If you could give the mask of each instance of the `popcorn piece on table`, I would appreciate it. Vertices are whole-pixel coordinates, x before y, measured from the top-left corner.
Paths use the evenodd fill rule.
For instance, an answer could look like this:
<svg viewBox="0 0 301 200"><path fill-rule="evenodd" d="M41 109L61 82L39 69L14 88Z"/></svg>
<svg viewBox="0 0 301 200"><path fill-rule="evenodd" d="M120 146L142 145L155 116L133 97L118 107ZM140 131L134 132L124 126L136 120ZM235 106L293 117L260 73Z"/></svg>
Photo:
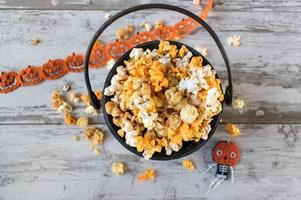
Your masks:
<svg viewBox="0 0 301 200"><path fill-rule="evenodd" d="M143 181L149 180L153 180L155 177L155 173L154 169L147 169L147 170L143 172L138 175L138 180Z"/></svg>
<svg viewBox="0 0 301 200"><path fill-rule="evenodd" d="M118 30L117 28L116 35L116 36L118 40L124 40L129 38L129 36L127 30L124 28L119 28Z"/></svg>
<svg viewBox="0 0 301 200"><path fill-rule="evenodd" d="M193 162L194 161L188 160L183 160L182 163L183 167L188 170L192 171L195 170L195 166Z"/></svg>
<svg viewBox="0 0 301 200"><path fill-rule="evenodd" d="M228 37L227 40L227 44L230 46L239 47L240 45L241 36L237 35L233 35L235 36Z"/></svg>
<svg viewBox="0 0 301 200"><path fill-rule="evenodd" d="M67 83L63 85L61 89L61 91L66 92L67 92L71 89L71 85Z"/></svg>
<svg viewBox="0 0 301 200"><path fill-rule="evenodd" d="M75 141L80 141L80 137L81 136L77 135L73 137Z"/></svg>
<svg viewBox="0 0 301 200"><path fill-rule="evenodd" d="M62 105L65 101L61 95L60 95L59 91L54 91L52 94L51 101L52 101L51 105L52 103L52 108L54 109L58 109L60 105Z"/></svg>
<svg viewBox="0 0 301 200"><path fill-rule="evenodd" d="M104 15L105 19L108 19L112 17L112 14L108 12L109 13L107 13Z"/></svg>
<svg viewBox="0 0 301 200"><path fill-rule="evenodd" d="M242 109L244 106L245 105L243 100L238 98L234 100L232 104L232 107L235 109Z"/></svg>
<svg viewBox="0 0 301 200"><path fill-rule="evenodd" d="M201 46L196 46L195 49L196 50L202 54L203 56L207 56L208 54L208 48L200 47Z"/></svg>
<svg viewBox="0 0 301 200"><path fill-rule="evenodd" d="M229 123L225 126L225 130L232 136L235 137L240 135L240 130L236 125Z"/></svg>
<svg viewBox="0 0 301 200"><path fill-rule="evenodd" d="M80 117L77 121L76 123L78 127L85 128L88 126L89 122L89 121L88 117L83 116L85 117Z"/></svg>
<svg viewBox="0 0 301 200"><path fill-rule="evenodd" d="M89 115L95 116L99 114L98 112L93 106L89 105L85 110L85 113Z"/></svg>
<svg viewBox="0 0 301 200"><path fill-rule="evenodd" d="M125 167L124 163L120 162L115 162L112 164L112 168L111 168L113 173L117 175L123 175L125 172Z"/></svg>
<svg viewBox="0 0 301 200"><path fill-rule="evenodd" d="M100 155L100 149L98 148L94 148L94 151L95 155Z"/></svg>
<svg viewBox="0 0 301 200"><path fill-rule="evenodd" d="M127 32L132 34L135 30L135 27L132 25L128 25L127 28Z"/></svg>
<svg viewBox="0 0 301 200"><path fill-rule="evenodd" d="M67 113L71 113L73 111L73 107L69 104L67 102L63 102L63 104L61 104L58 108L58 112L65 113L66 114Z"/></svg>
<svg viewBox="0 0 301 200"><path fill-rule="evenodd" d="M34 38L36 39L32 39L32 45L37 45L41 42L40 39Z"/></svg>
<svg viewBox="0 0 301 200"><path fill-rule="evenodd" d="M77 119L70 114L72 113L66 113L64 118L65 124L70 125L76 125L77 121Z"/></svg>
<svg viewBox="0 0 301 200"><path fill-rule="evenodd" d="M102 92L100 90L96 90L95 93L96 96L99 101L101 101L103 96Z"/></svg>
<svg viewBox="0 0 301 200"><path fill-rule="evenodd" d="M83 138L86 140L90 141L91 145L95 145L102 144L104 140L104 134L99 128L95 127L89 127L91 128L86 128L83 134Z"/></svg>
<svg viewBox="0 0 301 200"><path fill-rule="evenodd" d="M70 102L71 101L75 103L79 103L81 100L79 95L75 92L71 92L69 95Z"/></svg>
<svg viewBox="0 0 301 200"><path fill-rule="evenodd" d="M90 106L90 99L88 94L83 94L85 95L81 95L80 99L81 97L81 101L83 101L87 107Z"/></svg>
<svg viewBox="0 0 301 200"><path fill-rule="evenodd" d="M152 24L145 20L138 26L143 27L145 27L143 28L147 31L151 31L153 28Z"/></svg>
<svg viewBox="0 0 301 200"><path fill-rule="evenodd" d="M155 24L155 28L156 28L160 27L164 25L164 20L162 19L158 19Z"/></svg>

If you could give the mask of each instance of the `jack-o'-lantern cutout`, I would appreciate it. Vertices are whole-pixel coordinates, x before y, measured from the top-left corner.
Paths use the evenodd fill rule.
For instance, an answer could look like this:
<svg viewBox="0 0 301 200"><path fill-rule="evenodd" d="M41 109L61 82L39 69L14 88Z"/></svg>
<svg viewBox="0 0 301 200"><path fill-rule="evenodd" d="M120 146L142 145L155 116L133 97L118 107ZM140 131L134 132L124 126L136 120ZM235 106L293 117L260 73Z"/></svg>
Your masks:
<svg viewBox="0 0 301 200"><path fill-rule="evenodd" d="M75 54L74 52L66 58L65 61L67 65L68 71L71 72L81 72L85 69L83 67L84 61L84 55L79 54Z"/></svg>
<svg viewBox="0 0 301 200"><path fill-rule="evenodd" d="M114 42L107 45L106 49L107 53L111 56L110 57L116 60L120 57L127 51L131 48L129 44L127 42L123 41L118 41L118 40Z"/></svg>
<svg viewBox="0 0 301 200"><path fill-rule="evenodd" d="M43 79L43 74L40 68L39 67L29 66L26 68L22 69L19 73L19 80L21 85L23 86L27 86L34 85L40 83Z"/></svg>
<svg viewBox="0 0 301 200"><path fill-rule="evenodd" d="M48 63L43 64L42 67L42 71L45 79L50 80L56 79L61 77L65 75L68 71L67 65L65 61L61 59L56 59L54 60L49 60Z"/></svg>
<svg viewBox="0 0 301 200"><path fill-rule="evenodd" d="M135 36L130 39L128 44L130 44L129 46L130 48L146 42L148 42L156 40L156 35L154 33L150 32L137 32L137 34Z"/></svg>
<svg viewBox="0 0 301 200"><path fill-rule="evenodd" d="M161 26L157 28L154 31L154 32L157 36L158 37L163 40L169 40L173 39L173 36L176 35L176 31L174 27L170 26Z"/></svg>
<svg viewBox="0 0 301 200"><path fill-rule="evenodd" d="M17 77L18 77L18 74L15 72L11 72L5 73L7 72L2 72L0 76L0 93L7 93L11 92L16 89L20 86L20 84Z"/></svg>
<svg viewBox="0 0 301 200"><path fill-rule="evenodd" d="M212 152L212 156L214 161L218 164L222 165L233 166L237 164L240 158L240 152L238 147L235 143L223 141L217 143Z"/></svg>
<svg viewBox="0 0 301 200"><path fill-rule="evenodd" d="M174 25L174 27L176 31L175 35L172 37L177 40L178 40L185 36L189 34L196 29L199 25L196 21L191 18L186 18Z"/></svg>
<svg viewBox="0 0 301 200"><path fill-rule="evenodd" d="M231 177L231 182L235 181L234 180L234 166L237 165L240 159L240 152L239 148L235 143L227 141L219 141L214 147L212 152L212 156L214 163L209 164L209 168L205 171L207 172L210 171L213 167L217 166L217 168L215 176L216 178L212 181L211 182L208 191L215 190L224 180L228 180L229 176Z"/></svg>
<svg viewBox="0 0 301 200"><path fill-rule="evenodd" d="M89 60L89 67L93 68L97 68L102 66L106 64L109 59L110 61L110 56L106 51L103 45L98 40L94 45L92 50L91 53Z"/></svg>

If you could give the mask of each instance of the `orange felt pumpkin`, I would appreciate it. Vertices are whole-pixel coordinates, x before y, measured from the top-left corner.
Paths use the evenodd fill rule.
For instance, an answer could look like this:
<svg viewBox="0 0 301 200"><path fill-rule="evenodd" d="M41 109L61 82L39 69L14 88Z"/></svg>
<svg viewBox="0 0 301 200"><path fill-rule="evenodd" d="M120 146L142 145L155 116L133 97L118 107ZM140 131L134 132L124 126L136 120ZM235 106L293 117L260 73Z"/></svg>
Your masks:
<svg viewBox="0 0 301 200"><path fill-rule="evenodd" d="M138 45L143 43L152 41L157 39L156 35L154 33L150 32L136 32L138 33L127 42L130 44L130 47L134 47Z"/></svg>
<svg viewBox="0 0 301 200"><path fill-rule="evenodd" d="M176 31L174 36L173 37L173 38L178 40L185 36L189 34L196 29L199 25L196 21L191 18L186 18L174 25L174 27Z"/></svg>
<svg viewBox="0 0 301 200"><path fill-rule="evenodd" d="M173 36L176 35L176 31L174 27L172 26L161 26L157 28L154 31L154 32L157 36L158 37L163 40L169 40L173 39Z"/></svg>
<svg viewBox="0 0 301 200"><path fill-rule="evenodd" d="M89 60L89 66L92 68L97 68L102 66L106 64L109 59L110 61L110 55L108 54L107 53L104 47L100 42L96 42L93 47Z"/></svg>
<svg viewBox="0 0 301 200"><path fill-rule="evenodd" d="M50 80L56 79L61 77L65 75L68 71L67 65L65 61L61 59L56 59L54 60L50 60L46 63L42 65L42 71L45 79Z"/></svg>
<svg viewBox="0 0 301 200"><path fill-rule="evenodd" d="M19 76L18 77L19 81L22 86L27 86L34 85L40 83L43 79L43 74L40 68L39 67L29 66L28 67L23 69L19 72Z"/></svg>
<svg viewBox="0 0 301 200"><path fill-rule="evenodd" d="M11 72L5 73L7 72L2 72L0 76L0 93L7 93L11 92L16 89L20 86L20 84L18 80L18 74L15 72Z"/></svg>
<svg viewBox="0 0 301 200"><path fill-rule="evenodd" d="M66 58L65 61L67 65L68 71L71 72L81 72L85 69L83 67L84 61L84 55L80 54L75 54L74 52Z"/></svg>
<svg viewBox="0 0 301 200"><path fill-rule="evenodd" d="M118 40L116 41L111 43L106 46L106 50L107 52L110 56L112 58L116 60L132 47L128 43L124 41L118 41Z"/></svg>
<svg viewBox="0 0 301 200"><path fill-rule="evenodd" d="M212 152L212 156L214 161L218 164L222 165L233 166L237 164L240 158L240 151L238 147L235 143L225 141L221 141L217 143Z"/></svg>

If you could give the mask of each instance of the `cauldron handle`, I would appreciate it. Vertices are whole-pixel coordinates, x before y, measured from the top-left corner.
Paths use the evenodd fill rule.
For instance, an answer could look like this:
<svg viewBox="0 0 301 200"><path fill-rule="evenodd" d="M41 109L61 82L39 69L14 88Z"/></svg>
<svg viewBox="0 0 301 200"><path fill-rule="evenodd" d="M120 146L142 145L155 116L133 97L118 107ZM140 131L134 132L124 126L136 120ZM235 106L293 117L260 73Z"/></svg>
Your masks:
<svg viewBox="0 0 301 200"><path fill-rule="evenodd" d="M202 19L198 16L191 12L182 8L176 6L165 4L141 4L143 5L138 5L124 10L116 14L106 21L97 31L90 42L86 52L84 66L84 72L86 85L90 99L91 105L96 109L100 109L100 102L95 94L92 90L89 77L89 61L91 52L94 45L97 40L103 31L110 25L118 19L125 15L129 14L136 11L148 9L163 9L175 11L186 15L190 17L196 21L204 27L214 40L220 51L224 60L227 69L228 79L228 85L225 92L225 102L229 105L231 105L233 97L232 78L230 65L228 57L222 44L218 37L211 27Z"/></svg>

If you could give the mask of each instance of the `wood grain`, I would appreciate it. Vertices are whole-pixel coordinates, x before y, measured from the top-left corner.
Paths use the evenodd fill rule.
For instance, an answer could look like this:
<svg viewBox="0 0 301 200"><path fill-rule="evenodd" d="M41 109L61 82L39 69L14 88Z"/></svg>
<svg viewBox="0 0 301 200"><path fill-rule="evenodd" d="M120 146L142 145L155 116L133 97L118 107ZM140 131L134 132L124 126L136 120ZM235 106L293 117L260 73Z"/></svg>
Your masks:
<svg viewBox="0 0 301 200"><path fill-rule="evenodd" d="M73 141L72 136L82 133L80 129L57 125L44 125L38 126L24 125L18 126L2 125L0 131L0 199L18 200L23 199L71 199L75 200L79 199L135 199L226 199L280 199L293 200L301 198L301 193L299 189L301 184L300 159L300 143L301 125L245 125L240 125L242 135L237 138L230 138L223 130L223 126L219 127L213 138L201 149L187 157L195 161L197 168L195 172L190 172L183 169L181 165L182 159L170 161L146 161L128 152L107 132L105 142L101 149L101 156L95 156L86 141ZM223 139L230 139L236 142L241 148L241 161L235 169L235 184L227 182L223 184L214 193L204 194L210 182L214 177L215 170L207 174L202 174L207 164L211 162L210 151L216 141ZM121 177L113 175L110 170L111 163L115 161L122 161L127 163L129 170L127 174ZM153 168L157 170L158 177L153 181L140 183L137 179L137 174L148 168Z"/></svg>

